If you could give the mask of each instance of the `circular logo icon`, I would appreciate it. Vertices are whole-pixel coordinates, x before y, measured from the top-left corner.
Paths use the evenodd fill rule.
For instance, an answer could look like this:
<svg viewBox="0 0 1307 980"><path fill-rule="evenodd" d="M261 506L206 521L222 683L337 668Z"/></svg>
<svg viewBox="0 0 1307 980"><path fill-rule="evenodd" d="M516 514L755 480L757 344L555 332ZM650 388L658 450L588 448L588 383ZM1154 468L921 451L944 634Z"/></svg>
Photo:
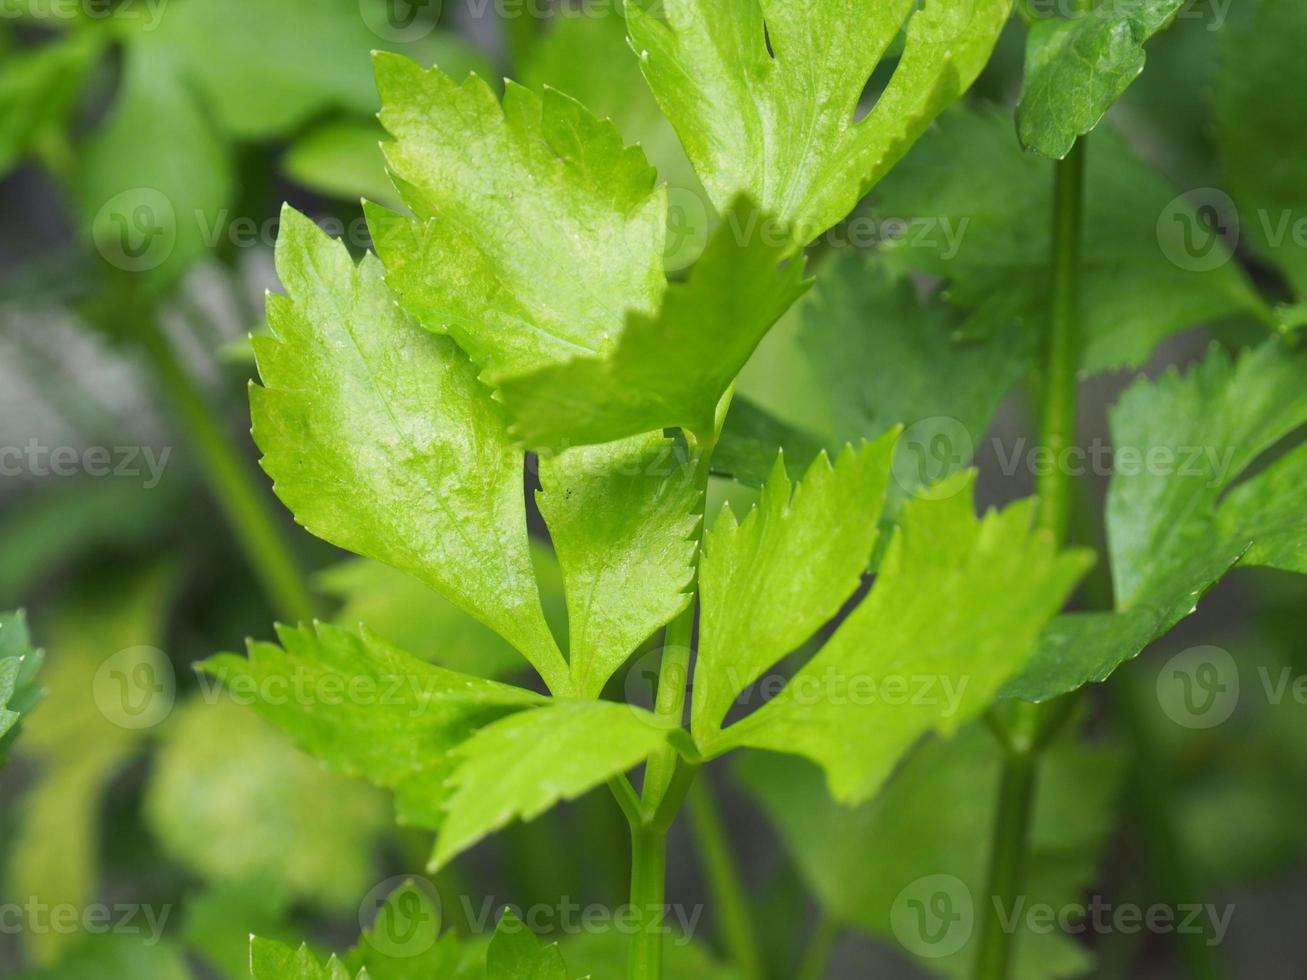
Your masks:
<svg viewBox="0 0 1307 980"><path fill-rule="evenodd" d="M956 0L948 4L928 3L919 8L908 23L906 32L909 39L914 41L934 44L951 42L963 36L969 29L976 16L976 0Z"/></svg>
<svg viewBox="0 0 1307 980"><path fill-rule="evenodd" d="M93 682L93 698L102 715L113 724L126 729L146 729L161 723L171 712L175 702L176 686L175 674L171 662L161 650L148 646L134 646L120 651L107 658L98 669Z"/></svg>
<svg viewBox="0 0 1307 980"><path fill-rule="evenodd" d="M634 709L641 718L648 720L650 711L655 710L660 682L666 672L668 685L685 689L687 704L692 694L692 683L689 676L689 657L686 648L663 647L650 650L637 657L629 666L624 681L625 702ZM686 656L668 658L665 654L670 650L682 650ZM660 724L668 724L660 719Z"/></svg>
<svg viewBox="0 0 1307 980"><path fill-rule="evenodd" d="M1164 255L1175 267L1194 272L1206 272L1222 267L1230 261L1240 236L1240 223L1237 208L1229 195L1216 188L1202 188L1180 195L1168 203L1159 216L1156 228L1157 240Z"/></svg>
<svg viewBox="0 0 1307 980"><path fill-rule="evenodd" d="M892 470L895 481L905 492L932 500L939 500L955 495L962 488L957 484L941 487L940 482L969 463L975 452L974 440L966 427L957 419L940 416L921 420L907 427L901 437L893 459Z"/></svg>
<svg viewBox="0 0 1307 980"><path fill-rule="evenodd" d="M1158 674L1157 693L1159 704L1164 714L1177 724L1190 729L1208 729L1224 723L1232 716L1238 704L1240 693L1240 681L1237 663L1226 650L1214 646L1198 646L1186 650L1169 659Z"/></svg>
<svg viewBox="0 0 1307 980"><path fill-rule="evenodd" d="M359 11L367 27L378 37L389 42L408 43L420 40L433 33L439 21L443 0L359 0Z"/></svg>
<svg viewBox="0 0 1307 980"><path fill-rule="evenodd" d="M895 899L891 909L891 928L900 943L907 951L923 958L934 959L948 956L960 951L970 939L974 926L974 905L970 889L957 877L946 874L935 874L916 879L903 889Z"/></svg>
<svg viewBox="0 0 1307 980"><path fill-rule="evenodd" d="M168 196L153 188L135 188L118 193L101 207L92 224L92 236L97 249L105 260L116 267L128 272L145 272L158 268L172 255L177 239L177 223L175 210Z"/></svg>
<svg viewBox="0 0 1307 980"><path fill-rule="evenodd" d="M381 882L368 892L359 908L359 924L363 941L387 958L408 959L424 954L436 944L440 933L441 905L439 895L431 881L422 877L396 876Z"/></svg>
<svg viewBox="0 0 1307 980"><path fill-rule="evenodd" d="M702 192L693 189L667 186L668 203L666 237L664 247L664 262L667 272L675 272L691 266L702 254L710 234L709 210Z"/></svg>

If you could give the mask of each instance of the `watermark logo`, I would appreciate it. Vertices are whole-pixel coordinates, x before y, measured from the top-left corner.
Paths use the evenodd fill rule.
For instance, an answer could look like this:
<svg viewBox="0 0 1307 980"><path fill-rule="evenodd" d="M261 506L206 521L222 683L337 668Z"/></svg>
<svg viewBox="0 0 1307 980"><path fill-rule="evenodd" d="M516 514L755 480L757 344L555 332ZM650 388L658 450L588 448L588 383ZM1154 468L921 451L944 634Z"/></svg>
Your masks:
<svg viewBox="0 0 1307 980"><path fill-rule="evenodd" d="M940 416L920 420L907 427L901 437L891 466L895 482L905 491L929 500L938 500L953 496L963 488L955 483L940 486L940 481L965 466L974 455L975 443L969 431L958 419Z"/></svg>
<svg viewBox="0 0 1307 980"><path fill-rule="evenodd" d="M1216 188L1201 188L1176 197L1165 207L1159 216L1156 229L1157 240L1166 258L1176 267L1193 272L1209 272L1228 264L1240 237L1240 222L1237 208L1228 194Z"/></svg>
<svg viewBox="0 0 1307 980"><path fill-rule="evenodd" d="M969 888L957 877L946 874L935 874L916 879L899 892L891 908L891 928L899 943L908 951L923 958L934 959L950 956L962 949L971 937L974 927L974 902Z"/></svg>
<svg viewBox="0 0 1307 980"><path fill-rule="evenodd" d="M171 663L162 650L149 646L134 646L119 651L105 660L98 669L93 682L93 698L101 714L110 722L124 729L138 730L150 728L163 722L173 710L176 694L176 677Z"/></svg>
<svg viewBox="0 0 1307 980"><path fill-rule="evenodd" d="M1222 724L1232 716L1239 702L1240 682L1238 667L1233 657L1224 649L1214 646L1200 646L1185 650L1168 660L1159 673L1157 680L1157 697L1163 713L1177 724L1190 729L1208 729Z"/></svg>
<svg viewBox="0 0 1307 980"><path fill-rule="evenodd" d="M105 260L114 266L128 272L148 272L164 264L173 253L177 240L177 216L172 203L166 195L154 188L141 187L124 191L114 196L101 207L92 224L92 237L97 249Z"/></svg>
<svg viewBox="0 0 1307 980"><path fill-rule="evenodd" d="M441 902L438 892L429 880L421 877L397 876L383 881L370 890L359 906L359 924L363 941L385 957L396 959L410 959L421 955L431 949L440 937Z"/></svg>
<svg viewBox="0 0 1307 980"><path fill-rule="evenodd" d="M442 7L442 0L359 0L359 12L365 24L378 37L389 42L408 43L420 40L431 34L438 24Z"/></svg>

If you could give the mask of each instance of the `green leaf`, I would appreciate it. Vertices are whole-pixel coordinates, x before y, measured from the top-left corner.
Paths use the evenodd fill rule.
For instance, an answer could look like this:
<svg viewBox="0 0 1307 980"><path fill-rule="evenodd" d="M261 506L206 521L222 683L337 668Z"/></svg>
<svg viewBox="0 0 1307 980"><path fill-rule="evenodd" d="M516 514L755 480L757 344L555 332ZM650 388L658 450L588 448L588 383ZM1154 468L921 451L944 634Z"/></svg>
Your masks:
<svg viewBox="0 0 1307 980"><path fill-rule="evenodd" d="M1115 102L1145 69L1144 43L1169 24L1186 0L1151 0L1123 5L1108 0L1089 10L1077 12L1068 17L1052 16L1038 19L1031 26L1028 37L1023 92L1017 115L1019 135L1024 146L1046 157L1061 159L1069 153L1077 138L1092 131Z"/></svg>
<svg viewBox="0 0 1307 980"><path fill-rule="evenodd" d="M573 448L539 462L542 490L536 495L561 567L568 607L569 657L573 692L580 697L597 697L611 676L644 640L686 608L696 555L693 536L700 519L700 497L691 468L676 458L674 441L653 433L603 445Z"/></svg>
<svg viewBox="0 0 1307 980"><path fill-rule="evenodd" d="M103 791L122 766L138 752L150 726L168 715L172 704L171 666L156 645L161 642L166 610L177 578L173 569L157 566L119 576L96 591L79 590L55 606L43 631L50 650L41 676L46 695L40 709L27 717L18 750L33 761L38 777L20 800L18 826L12 843L8 885L11 894L29 896L49 907L64 905L81 908L91 901L98 878L99 848L98 819ZM79 942L80 933L47 929L23 931L28 956L39 965L53 961Z"/></svg>
<svg viewBox="0 0 1307 980"><path fill-rule="evenodd" d="M211 886L187 899L181 935L186 945L212 967L235 978L248 975L250 936L256 933L266 937L287 938L288 898L274 877L262 873L239 881Z"/></svg>
<svg viewBox="0 0 1307 980"><path fill-rule="evenodd" d="M715 433L718 405L767 331L807 287L801 260L793 260L777 270L791 249L784 237L764 231L768 220L741 199L727 215L686 282L669 285L656 316L632 311L614 349L603 356L585 356L499 381L499 393L514 418L515 430L528 445L552 448L606 442L662 428L681 427L706 439Z"/></svg>
<svg viewBox="0 0 1307 980"><path fill-rule="evenodd" d="M780 452L790 478L797 481L824 449L821 437L783 420L749 399L737 394L733 398L711 461L713 475L732 478L750 487L760 488L767 482Z"/></svg>
<svg viewBox="0 0 1307 980"><path fill-rule="evenodd" d="M442 802L448 792L446 781L454 760L451 751L481 726L508 713L545 702L541 695L432 666L364 631L361 636L322 624L315 628L279 629L282 646L251 641L248 658L227 654L208 659L202 667L223 682L238 701L247 701L302 748L338 771L394 790L400 823L435 829L443 819Z"/></svg>
<svg viewBox="0 0 1307 980"><path fill-rule="evenodd" d="M1307 113L1300 99L1282 98L1282 93L1302 91L1307 82L1307 68L1298 42L1307 30L1307 9L1292 0L1256 0L1236 5L1231 24L1222 33L1219 75L1214 86L1218 142L1227 184L1238 205L1244 235L1251 246L1282 269L1299 298L1307 298L1307 243L1303 231L1307 223Z"/></svg>
<svg viewBox="0 0 1307 980"><path fill-rule="evenodd" d="M513 912L505 911L488 950L486 980L570 980L570 976L557 945L543 946Z"/></svg>
<svg viewBox="0 0 1307 980"><path fill-rule="evenodd" d="M362 972L355 978L336 956L331 956L324 964L305 943L297 949L278 942L251 936L250 945L250 973L253 980L365 980L367 974Z"/></svg>
<svg viewBox="0 0 1307 980"><path fill-rule="evenodd" d="M99 37L92 33L76 33L32 49L6 52L0 71L0 175L9 171L28 150L45 127L62 124L72 107L82 83L101 46Z"/></svg>
<svg viewBox="0 0 1307 980"><path fill-rule="evenodd" d="M911 279L883 262L853 253L839 256L824 268L813 292L799 307L803 323L798 341L837 439L848 441L872 437L896 425L904 427L890 487L891 513L896 513L906 497L969 465L1003 397L1029 365L1028 343L1020 332L1009 325L986 339L958 338L959 316L936 298L920 300Z"/></svg>
<svg viewBox="0 0 1307 980"><path fill-rule="evenodd" d="M106 121L79 153L73 192L82 227L106 261L120 269L138 274L153 286L165 287L196 258L217 245L232 189L231 163L227 149L214 132L185 80L186 62L155 34L140 34L125 45L122 87Z"/></svg>
<svg viewBox="0 0 1307 980"><path fill-rule="evenodd" d="M654 99L641 74L639 60L627 41L625 22L618 4L589 8L583 16L552 17L515 77L525 85L542 95L547 87L561 91L586 106L598 119L611 119L625 140L639 145L668 189L668 233L664 258L668 269L680 269L690 264L702 251L713 225L706 195L674 131Z"/></svg>
<svg viewBox="0 0 1307 980"><path fill-rule="evenodd" d="M385 163L379 145L384 134L376 124L344 119L325 122L310 129L295 139L281 161L282 170L289 177L306 188L331 197L356 203L363 197L392 206L399 205L399 197L385 172Z"/></svg>
<svg viewBox="0 0 1307 980"><path fill-rule="evenodd" d="M207 881L235 883L261 871L270 874L289 897L334 911L350 908L374 877L379 840L391 821L385 799L369 787L333 774L289 744L272 725L227 697L193 700L175 713L165 730L144 795L143 816L161 847L177 863Z"/></svg>
<svg viewBox="0 0 1307 980"><path fill-rule="evenodd" d="M453 932L439 936L440 918L437 893L430 884L408 879L386 897L379 907L372 927L364 930L357 944L343 959L350 971L364 971L371 980L484 980L484 950L462 942Z"/></svg>
<svg viewBox="0 0 1307 980"><path fill-rule="evenodd" d="M852 611L825 645L769 703L725 730L713 754L744 745L806 756L824 767L834 797L852 804L867 799L918 739L932 730L950 734L987 707L1002 684L1032 657L1040 631L1060 607L1093 559L1084 551L1058 552L1048 532L1032 530L1033 499L975 518L972 508L973 473L958 473L936 486L930 498L908 502L870 594Z"/></svg>
<svg viewBox="0 0 1307 980"><path fill-rule="evenodd" d="M14 612L0 613L0 767L5 763L8 750L16 737L23 716L33 708L40 699L42 691L34 678L44 658L43 651L32 647L25 615L21 610Z"/></svg>
<svg viewBox="0 0 1307 980"><path fill-rule="evenodd" d="M1013 316L1023 320L1040 336L1050 314L1053 165L1021 150L1011 135L1011 119L999 111L956 111L919 143L912 167L898 170L881 185L876 212L887 219L914 219L921 234L912 234L886 255L895 264L947 280L947 298L974 316L965 333L990 333ZM1160 339L1185 328L1242 313L1265 317L1267 311L1223 241L1208 234L1195 243L1194 230L1204 227L1196 209L1163 178L1136 159L1110 128L1095 134L1087 161L1086 225L1081 268L1082 370L1094 372L1144 363Z"/></svg>
<svg viewBox="0 0 1307 980"><path fill-rule="evenodd" d="M960 978L972 976L981 918L990 901L985 894L1002 763L1000 746L982 726L970 726L953 739L931 741L916 751L874 799L852 810L835 803L826 795L819 770L798 760L766 754L747 754L735 768L744 786L759 803L796 862L803 878L826 912L844 925L888 939L933 973ZM1083 892L1097 880L1097 863L1114 827L1114 806L1121 782L1123 757L1116 750L1065 738L1054 744L1042 758L1030 840L1030 878L1023 893L1025 910L1044 903L1056 908L1083 901ZM1012 980L1047 980L1084 974L1093 960L1074 938L1031 926L1022 917ZM918 920L910 903L925 900L929 912L934 893L952 904L953 924L941 930L939 920Z"/></svg>
<svg viewBox="0 0 1307 980"><path fill-rule="evenodd" d="M1184 376L1174 369L1155 381L1140 380L1123 395L1109 416L1116 459L1105 512L1115 595L1115 612L1060 616L1043 638L1039 654L1005 692L1030 700L1042 700L1108 677L1115 669L1194 611L1200 598L1232 567L1264 565L1307 574L1307 522L1303 508L1307 453L1300 447L1239 483L1265 452L1307 423L1307 392L1302 384L1307 352L1288 352L1274 339L1242 355L1237 362L1216 347Z"/></svg>
<svg viewBox="0 0 1307 980"><path fill-rule="evenodd" d="M837 613L857 588L875 546L898 430L892 430L875 442L846 448L833 466L822 452L794 489L779 458L757 506L738 525L728 506L705 537L700 577L701 602L698 657L693 686L692 729L699 748L709 752L735 699L773 665L808 640Z"/></svg>
<svg viewBox="0 0 1307 980"><path fill-rule="evenodd" d="M457 767L448 778L448 800L430 866L432 872L514 818L530 821L560 801L573 799L642 762L667 744L671 731L659 718L633 706L604 701L559 701L537 709L519 713L484 726L455 750Z"/></svg>
<svg viewBox="0 0 1307 980"><path fill-rule="evenodd" d="M162 42L178 52L221 129L230 137L253 142L280 135L332 107L349 108L361 114L375 111L375 95L369 72L370 53L381 41L367 26L359 4L327 0L287 0L274 6L251 0L190 0L167 9L155 32Z"/></svg>
<svg viewBox="0 0 1307 980"><path fill-rule="evenodd" d="M582 105L551 89L540 96L510 81L501 105L488 85L474 74L459 86L437 69L425 70L405 58L381 53L374 64L382 103L381 122L395 140L382 147L399 191L417 218L404 220L374 207L367 209L372 235L391 285L409 311L428 329L452 335L491 379L610 350L630 309L653 315L665 285L662 263L667 199L655 188L655 174L638 148L624 146L613 124L597 120Z"/></svg>
<svg viewBox="0 0 1307 980"><path fill-rule="evenodd" d="M742 193L750 195L764 212L779 218L805 243L842 219L906 152L939 113L967 89L983 67L1009 14L1011 0L931 0L906 23L907 41L892 78L866 117L854 122L865 86L916 4L914 0L893 0L870 7L855 0L751 0L730 4L699 0L626 0L628 28L647 80L719 210Z"/></svg>
<svg viewBox="0 0 1307 980"><path fill-rule="evenodd" d="M364 626L371 633L424 660L446 668L498 681L523 670L522 658L512 646L499 635L409 575L385 565L365 559L349 559L318 573L317 583L322 592L342 600L343 604L333 619L338 626L352 631ZM533 546L533 555L544 550Z"/></svg>
<svg viewBox="0 0 1307 980"><path fill-rule="evenodd" d="M526 656L555 691L567 691L566 665L545 620L529 554L523 493L523 454L512 447L502 413L476 379L474 368L452 341L423 332L396 304L385 284L380 263L370 255L356 268L341 242L333 242L302 215L286 208L277 250L278 271L290 297L268 297L268 318L274 337L255 339L255 351L264 387L251 387L253 432L278 495L308 530L332 543L410 573L503 636Z"/></svg>

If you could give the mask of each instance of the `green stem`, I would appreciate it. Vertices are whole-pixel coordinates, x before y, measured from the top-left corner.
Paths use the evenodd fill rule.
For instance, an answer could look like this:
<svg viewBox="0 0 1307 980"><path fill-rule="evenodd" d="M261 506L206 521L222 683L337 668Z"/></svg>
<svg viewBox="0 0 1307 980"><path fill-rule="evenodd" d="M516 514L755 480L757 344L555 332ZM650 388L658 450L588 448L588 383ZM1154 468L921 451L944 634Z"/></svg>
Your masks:
<svg viewBox="0 0 1307 980"><path fill-rule="evenodd" d="M1086 146L1082 138L1055 168L1054 193L1052 316L1046 345L1040 440L1055 463L1039 478L1037 526L1050 532L1058 544L1065 543L1075 500L1075 484L1066 463L1066 452L1076 443L1077 377L1079 358L1079 275L1082 251ZM1074 701L1064 698L1044 704L1015 702L989 716L1004 747L999 803L995 821L975 972L976 980L1008 980L1015 960L1016 936L1003 928L1003 916L1025 889L1030 835L1037 788L1038 767L1042 750L1074 708Z"/></svg>
<svg viewBox="0 0 1307 980"><path fill-rule="evenodd" d="M755 930L750 915L743 884L711 789L705 780L699 780L691 788L687 797L693 834L707 877L710 896L720 917L723 941L731 961L742 980L761 980L765 976Z"/></svg>
<svg viewBox="0 0 1307 980"><path fill-rule="evenodd" d="M697 602L697 557L695 571L687 589L691 597L685 609L666 627L655 702L655 714L672 728L682 725L688 687L690 658ZM642 794L646 810L655 810L667 792L679 758L675 749L669 746L650 760L646 770ZM693 477L698 493L697 528L695 534L696 553L701 549L704 531L705 501L712 454L715 447L715 435L690 439L695 465Z"/></svg>
<svg viewBox="0 0 1307 980"><path fill-rule="evenodd" d="M632 866L630 899L639 927L632 937L628 968L628 980L660 980L662 973L662 922L664 915L665 889L666 830L646 824L632 826Z"/></svg>
<svg viewBox="0 0 1307 980"><path fill-rule="evenodd" d="M139 338L158 379L199 459L204 474L241 547L277 614L296 624L314 618L314 602L304 584L304 578L262 488L231 445L211 409L181 365L151 310L138 319Z"/></svg>
<svg viewBox="0 0 1307 980"><path fill-rule="evenodd" d="M795 980L823 980L835 942L838 937L840 929L839 923L828 914L823 914L809 943L795 975Z"/></svg>
<svg viewBox="0 0 1307 980"><path fill-rule="evenodd" d="M631 903L638 917L639 927L631 937L628 980L661 980L663 906L665 883L666 834L694 780L698 766L687 763L671 745L651 757L646 768L638 819L631 819L632 853ZM686 609L667 626L654 713L670 728L681 727L687 694L689 665L697 599L697 558L695 573L687 589L691 597ZM703 436L688 435L695 465L693 476L698 493L696 552L702 547L705 499L716 432ZM630 819L633 805L619 782L613 788Z"/></svg>
<svg viewBox="0 0 1307 980"><path fill-rule="evenodd" d="M1042 444L1055 462L1038 478L1039 525L1052 531L1059 544L1065 541L1074 503L1075 485L1065 461L1067 452L1075 445L1077 412L1077 377L1080 351L1079 320L1079 270L1081 262L1085 159L1085 142L1079 140L1066 159L1057 163L1055 170L1053 249L1052 315L1046 353L1042 410Z"/></svg>

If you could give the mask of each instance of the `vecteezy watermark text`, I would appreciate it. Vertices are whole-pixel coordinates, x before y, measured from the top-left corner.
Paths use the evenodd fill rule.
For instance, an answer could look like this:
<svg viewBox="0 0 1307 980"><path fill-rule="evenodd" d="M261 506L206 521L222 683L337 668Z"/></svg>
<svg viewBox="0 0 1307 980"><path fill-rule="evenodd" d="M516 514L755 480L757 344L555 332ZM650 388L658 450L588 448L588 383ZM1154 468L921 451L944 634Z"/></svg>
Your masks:
<svg viewBox="0 0 1307 980"><path fill-rule="evenodd" d="M70 903L46 903L33 895L20 902L0 903L0 934L55 934L59 935L92 934L115 934L144 936L143 945L153 946L161 940L172 906L167 904L156 907L141 903L89 904L81 907Z"/></svg>
<svg viewBox="0 0 1307 980"><path fill-rule="evenodd" d="M82 475L98 478L143 478L142 487L148 490L158 486L171 455L172 447L165 446L157 450L148 446L99 446L83 447L65 446L51 447L33 438L21 446L0 446L0 477L31 476L41 478L53 477L64 478Z"/></svg>

